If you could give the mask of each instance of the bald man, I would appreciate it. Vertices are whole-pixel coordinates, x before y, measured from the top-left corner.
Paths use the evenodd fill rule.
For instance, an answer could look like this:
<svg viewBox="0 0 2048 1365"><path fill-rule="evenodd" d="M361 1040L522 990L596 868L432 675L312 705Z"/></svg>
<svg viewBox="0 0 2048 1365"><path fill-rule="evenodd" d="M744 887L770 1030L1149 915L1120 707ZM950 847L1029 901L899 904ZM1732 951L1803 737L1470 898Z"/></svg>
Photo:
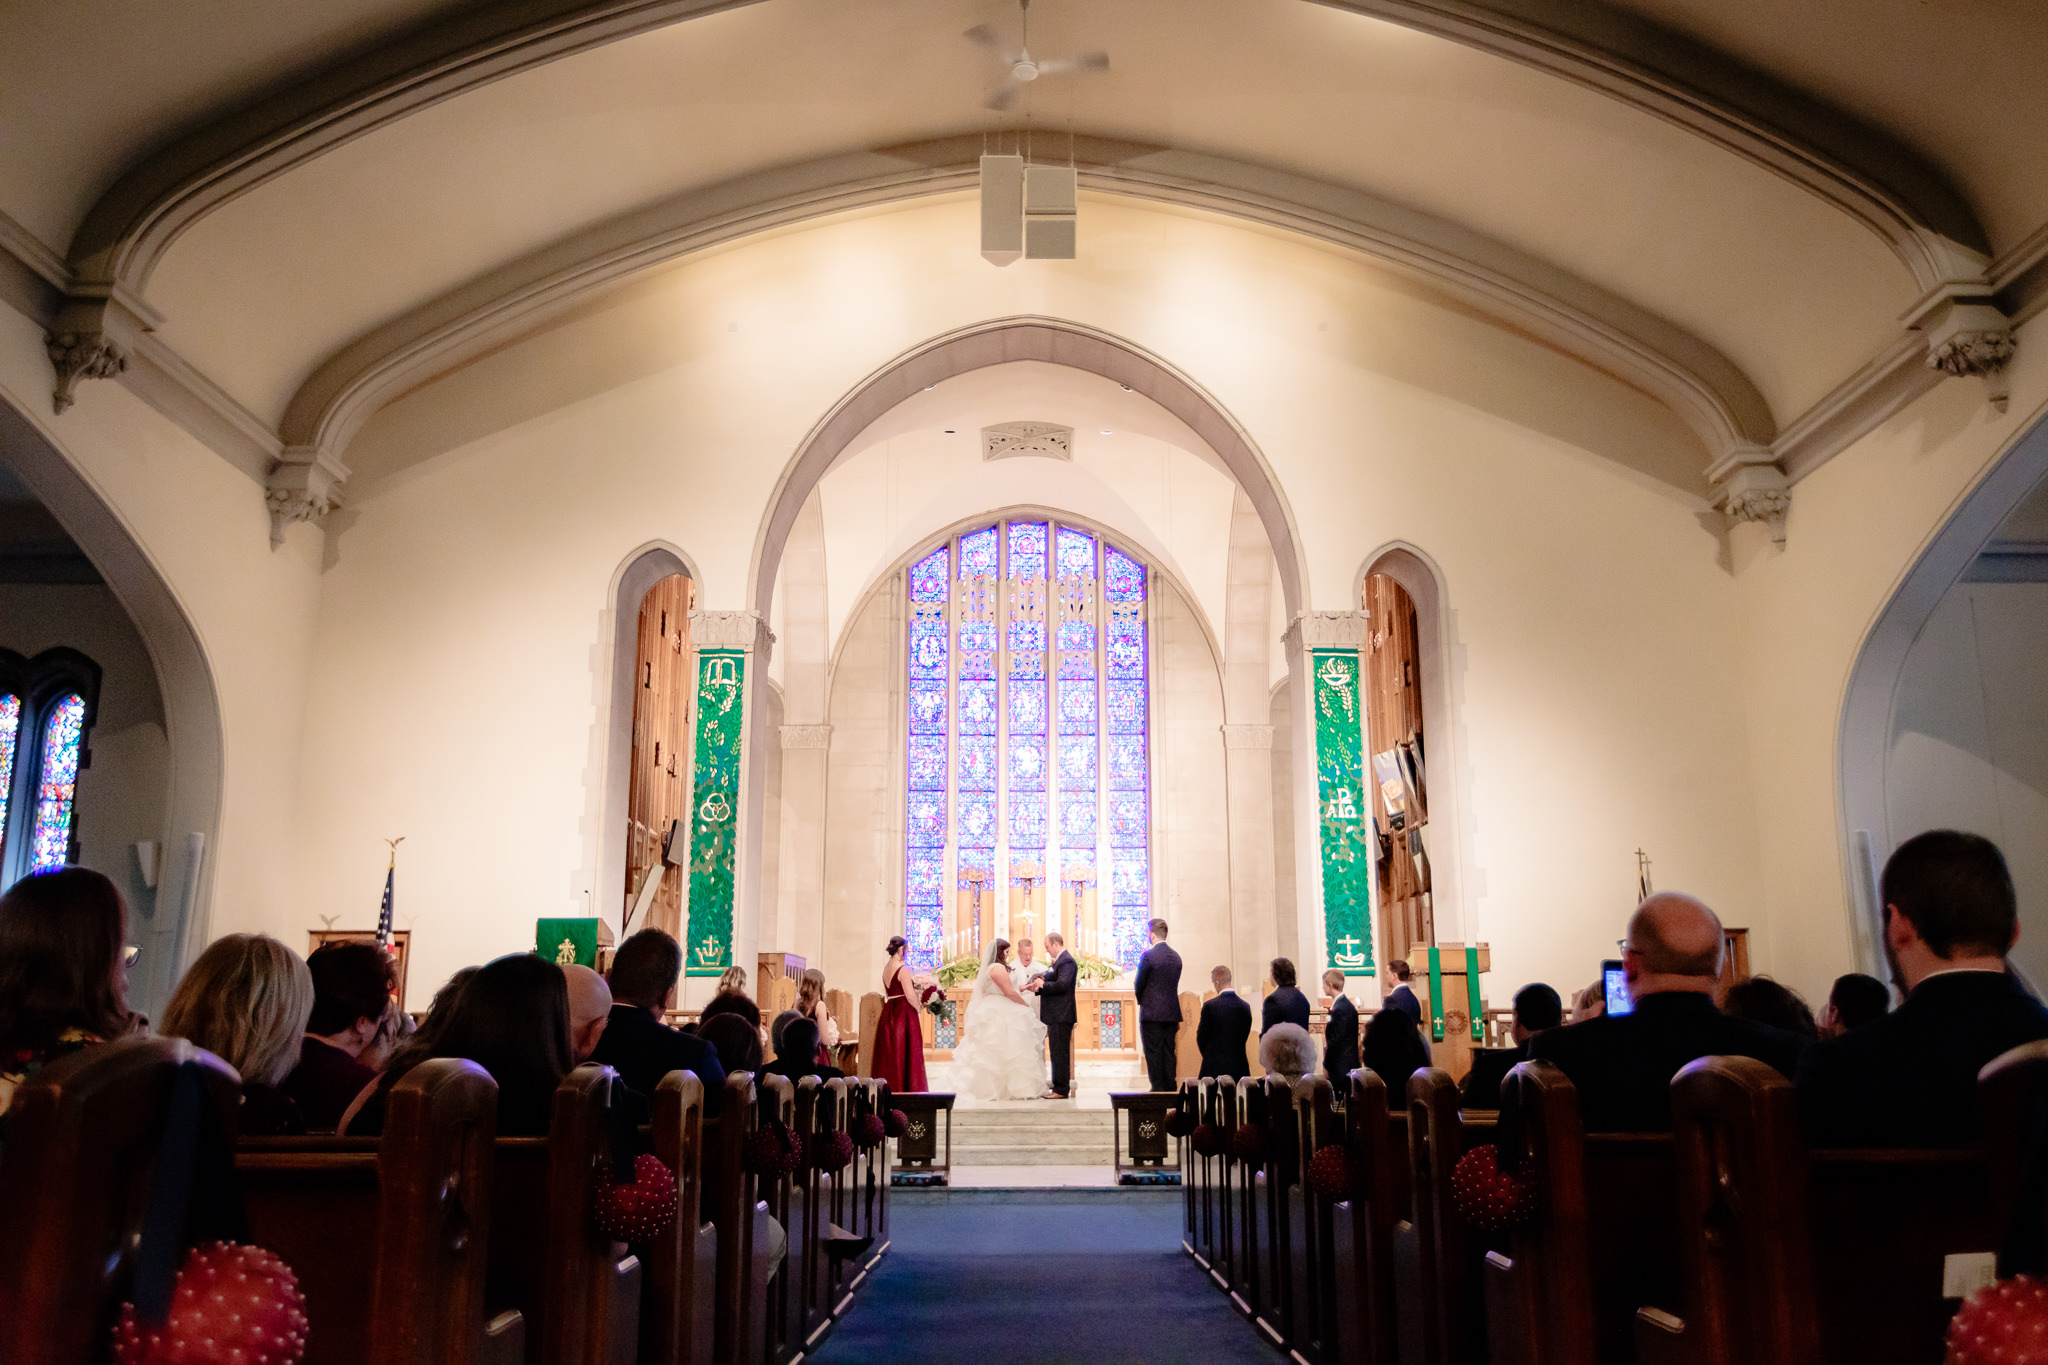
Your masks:
<svg viewBox="0 0 2048 1365"><path fill-rule="evenodd" d="M1595 1018L1540 1033L1528 1042L1531 1059L1553 1062L1578 1090L1584 1127L1589 1131L1664 1131L1670 1128L1669 1082L1678 1069L1705 1055L1740 1055L1762 1060L1790 1078L1797 1068L1802 1041L1790 1033L1722 1014L1713 1000L1725 949L1723 927L1713 911L1694 897L1662 892L1644 901L1630 919L1622 959L1634 1008L1631 1014Z"/></svg>
<svg viewBox="0 0 2048 1365"><path fill-rule="evenodd" d="M602 977L589 967L573 964L562 967L566 979L570 1016L572 1048L578 1063L588 1060L596 1049L607 1025L612 1005L611 992Z"/></svg>

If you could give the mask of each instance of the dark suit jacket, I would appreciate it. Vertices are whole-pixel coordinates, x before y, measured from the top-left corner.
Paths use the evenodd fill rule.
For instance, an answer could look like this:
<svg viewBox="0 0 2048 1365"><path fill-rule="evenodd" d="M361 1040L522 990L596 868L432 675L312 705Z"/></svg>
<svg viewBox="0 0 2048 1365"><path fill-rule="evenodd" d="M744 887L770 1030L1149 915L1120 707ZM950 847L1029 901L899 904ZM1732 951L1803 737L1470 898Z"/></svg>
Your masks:
<svg viewBox="0 0 2048 1365"><path fill-rule="evenodd" d="M1181 1019L1178 988L1182 964L1179 955L1165 941L1154 944L1141 956L1134 984L1141 1024L1179 1023Z"/></svg>
<svg viewBox="0 0 2048 1365"><path fill-rule="evenodd" d="M1247 1047L1252 1021L1251 1006L1232 990L1226 990L1204 1003L1200 1012L1196 1039L1201 1056L1201 1076L1243 1078L1250 1073Z"/></svg>
<svg viewBox="0 0 2048 1365"><path fill-rule="evenodd" d="M1669 1085L1677 1070L1703 1056L1736 1055L1760 1059L1791 1078L1797 1068L1802 1041L1784 1031L1723 1014L1705 993L1661 992L1640 998L1632 1014L1599 1017L1542 1032L1530 1041L1529 1056L1558 1064L1577 1089L1586 1131L1662 1131L1670 1129Z"/></svg>
<svg viewBox="0 0 2048 1365"><path fill-rule="evenodd" d="M662 1080L671 1070L691 1070L703 1084L707 1112L714 1112L726 1075L715 1048L703 1039L674 1030L653 1017L646 1009L628 1004L615 1004L610 1012L607 1025L590 1060L610 1066L617 1070L628 1088L644 1098L651 1098Z"/></svg>
<svg viewBox="0 0 2048 1365"><path fill-rule="evenodd" d="M1972 971L1940 975L1924 980L1895 1012L1809 1050L1798 1077L1800 1109L1809 1140L1823 1146L1968 1146L1983 1138L1975 1078L1982 1067L2008 1049L2048 1036L2048 1011L2006 973Z"/></svg>
<svg viewBox="0 0 2048 1365"><path fill-rule="evenodd" d="M1326 1022L1324 1070L1340 1098L1349 1095L1349 1073L1361 1065L1359 1045L1360 1027L1356 1006L1347 996L1339 994L1333 1003Z"/></svg>
<svg viewBox="0 0 2048 1365"><path fill-rule="evenodd" d="M1522 1044L1509 1048L1488 1048L1475 1050L1471 1069L1460 1086L1462 1108L1478 1110L1499 1109L1501 1083L1514 1066L1528 1059L1528 1044Z"/></svg>
<svg viewBox="0 0 2048 1365"><path fill-rule="evenodd" d="M1266 997L1262 1007L1261 1035L1279 1023L1294 1023L1305 1029L1309 1028L1311 1008L1307 997L1295 987L1281 985Z"/></svg>
<svg viewBox="0 0 2048 1365"><path fill-rule="evenodd" d="M1399 1009L1407 1013L1420 1024L1422 1020L1423 1014L1419 999L1408 985L1404 984L1399 986L1387 996L1384 1003L1386 1007Z"/></svg>
<svg viewBox="0 0 2048 1365"><path fill-rule="evenodd" d="M1042 978L1038 994L1040 1021L1048 1025L1077 1023L1075 992L1079 965L1069 952L1064 950L1051 964L1047 974Z"/></svg>

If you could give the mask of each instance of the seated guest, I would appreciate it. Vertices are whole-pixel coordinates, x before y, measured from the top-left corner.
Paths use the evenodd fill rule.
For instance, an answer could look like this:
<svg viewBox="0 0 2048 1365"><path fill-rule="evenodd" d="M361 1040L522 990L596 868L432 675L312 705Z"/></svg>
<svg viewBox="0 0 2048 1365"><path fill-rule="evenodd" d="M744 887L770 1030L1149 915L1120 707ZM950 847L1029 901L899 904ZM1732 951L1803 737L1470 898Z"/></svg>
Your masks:
<svg viewBox="0 0 2048 1365"><path fill-rule="evenodd" d="M503 956L479 968L454 1000L448 1018L433 1030L422 1030L344 1118L340 1131L352 1136L381 1134L388 1091L415 1065L434 1058L461 1058L477 1063L499 1086L497 1132L500 1136L545 1136L550 1128L554 1090L575 1064L571 1040L567 980L562 968L529 952Z"/></svg>
<svg viewBox="0 0 2048 1365"><path fill-rule="evenodd" d="M1533 983L1522 987L1513 998L1512 1047L1483 1049L1474 1053L1473 1064L1461 1086L1461 1107L1469 1109L1498 1109L1501 1081L1514 1066L1528 1059L1530 1039L1537 1034L1560 1025L1562 1021L1562 1001L1558 992L1547 984Z"/></svg>
<svg viewBox="0 0 2048 1365"><path fill-rule="evenodd" d="M1797 993L1768 976L1759 975L1731 986L1722 1000L1721 1008L1726 1015L1769 1025L1797 1035L1803 1042L1810 1043L1818 1039L1818 1028L1811 1009Z"/></svg>
<svg viewBox="0 0 2048 1365"><path fill-rule="evenodd" d="M740 968L729 968L720 981L718 991L699 1014L699 1031L704 1022L720 1015L731 1014L742 1018L757 1031L762 1027L762 1016L760 1008L744 991L745 974ZM728 987L728 981L736 978L738 987Z"/></svg>
<svg viewBox="0 0 2048 1365"><path fill-rule="evenodd" d="M776 1061L763 1068L763 1073L783 1076L794 1084L805 1076L816 1076L821 1082L843 1077L843 1070L816 1064L817 1030L813 1022L791 1011L785 1013L793 1016L784 1029Z"/></svg>
<svg viewBox="0 0 2048 1365"><path fill-rule="evenodd" d="M1554 1062L1576 1086L1586 1131L1662 1131L1670 1128L1669 1087L1674 1073L1702 1056L1731 1055L1760 1059L1790 1077L1796 1069L1802 1042L1776 1028L1724 1015L1713 1002L1725 951L1725 933L1715 912L1691 896L1659 892L1643 902L1630 919L1622 959L1634 1010L1627 1015L1593 1017L1539 1034L1528 1043L1530 1058Z"/></svg>
<svg viewBox="0 0 2048 1365"><path fill-rule="evenodd" d="M166 1005L159 1031L165 1037L183 1038L216 1054L237 1070L243 1081L238 1126L241 1135L261 1136L303 1133L307 1125L296 1104L277 1087L299 1062L302 1041L314 1003L314 986L306 963L283 943L264 935L230 934L210 944L185 974Z"/></svg>
<svg viewBox="0 0 2048 1365"><path fill-rule="evenodd" d="M1849 973L1837 978L1818 1022L1819 1032L1823 1038L1837 1037L1883 1017L1890 1011L1891 989L1878 979L1862 973Z"/></svg>
<svg viewBox="0 0 2048 1365"><path fill-rule="evenodd" d="M1273 1025L1262 1033L1260 1045L1260 1063L1269 1075L1279 1075L1292 1084L1300 1082L1315 1066L1315 1051L1312 1038L1306 1028L1289 1022L1280 1022Z"/></svg>
<svg viewBox="0 0 2048 1365"><path fill-rule="evenodd" d="M769 1024L769 1048L778 1058L782 1055L784 1047L784 1035L789 1024L805 1017L793 1008L779 1013Z"/></svg>
<svg viewBox="0 0 2048 1365"><path fill-rule="evenodd" d="M700 1021L697 1037L714 1047L719 1062L727 1075L737 1072L760 1073L763 1053L759 1028L737 1013L727 1012Z"/></svg>
<svg viewBox="0 0 2048 1365"><path fill-rule="evenodd" d="M573 1055L578 1063L590 1059L606 1029L614 1000L603 978L591 968L577 964L567 964L562 967L568 994Z"/></svg>
<svg viewBox="0 0 2048 1365"><path fill-rule="evenodd" d="M1983 1138L1975 1078L1987 1063L2013 1047L2048 1037L2048 1011L2009 973L2005 960L2019 934L2014 887L2004 857L1993 843L1977 835L1933 830L1910 839L1891 855L1881 879L1887 956L1906 997L1894 1012L1812 1048L1798 1077L1801 1115L1810 1140L1823 1146L1965 1146Z"/></svg>
<svg viewBox="0 0 2048 1365"><path fill-rule="evenodd" d="M1325 971L1323 979L1324 988L1331 998L1325 1029L1324 1070L1340 1097L1349 1094L1349 1073L1361 1065L1359 1044L1360 1028L1356 1005L1344 994L1345 974L1335 968Z"/></svg>
<svg viewBox="0 0 2048 1365"><path fill-rule="evenodd" d="M681 945L663 930L650 927L632 934L619 947L612 963L609 985L613 1001L609 1022L590 1059L615 1068L630 1090L650 1098L668 1072L682 1070L692 1071L703 1085L707 1112L715 1112L726 1072L712 1044L701 1037L681 1033L663 1023L666 1012L673 1007L684 961Z"/></svg>
<svg viewBox="0 0 2048 1365"><path fill-rule="evenodd" d="M1271 960L1270 971L1275 989L1264 999L1262 1011L1261 1036L1281 1022L1292 1023L1306 1030L1310 1020L1310 1005L1306 996L1296 988L1297 973L1290 959L1281 957Z"/></svg>
<svg viewBox="0 0 2048 1365"><path fill-rule="evenodd" d="M812 1021L817 1027L819 1034L819 1049L817 1060L821 1066L829 1065L840 1042L840 1029L826 1001L826 978L820 968L806 968L800 980L796 1011ZM1049 953L1055 940L1049 937Z"/></svg>
<svg viewBox="0 0 2048 1365"><path fill-rule="evenodd" d="M1412 973L1409 963L1402 960L1393 960L1388 963L1389 980L1395 984L1385 998L1383 1007L1405 1011L1418 1025L1422 1018L1422 1007L1410 984Z"/></svg>
<svg viewBox="0 0 2048 1365"><path fill-rule="evenodd" d="M127 1008L127 908L115 885L100 872L68 867L20 879L0 900L0 1129L18 1086L47 1065L86 1047L134 1032L143 1022Z"/></svg>
<svg viewBox="0 0 2048 1365"><path fill-rule="evenodd" d="M347 1108L378 1074L360 1060L393 1024L396 971L392 957L372 943L330 943L311 954L306 963L314 986L314 1005L297 1064L280 1088L295 1102L311 1132L333 1132Z"/></svg>
<svg viewBox="0 0 2048 1365"><path fill-rule="evenodd" d="M1196 1039L1201 1058L1200 1076L1240 1079L1250 1074L1247 1046L1252 1024L1251 1007L1234 991L1232 970L1220 964L1212 969L1212 984L1216 994L1201 1006Z"/></svg>
<svg viewBox="0 0 2048 1365"><path fill-rule="evenodd" d="M1384 1008L1374 1014L1364 1029L1361 1056L1363 1066L1377 1074L1386 1085L1389 1109L1398 1111L1406 1109L1408 1080L1415 1071L1428 1067L1432 1062L1430 1050L1413 1018L1400 1009Z"/></svg>

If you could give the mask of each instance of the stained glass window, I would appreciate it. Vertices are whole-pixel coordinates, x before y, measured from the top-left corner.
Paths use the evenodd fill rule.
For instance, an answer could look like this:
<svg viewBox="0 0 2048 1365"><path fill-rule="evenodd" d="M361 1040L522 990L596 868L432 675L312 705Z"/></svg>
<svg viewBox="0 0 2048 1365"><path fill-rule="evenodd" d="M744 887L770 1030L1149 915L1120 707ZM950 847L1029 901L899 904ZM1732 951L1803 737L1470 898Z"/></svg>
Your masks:
<svg viewBox="0 0 2048 1365"><path fill-rule="evenodd" d="M913 966L931 969L953 952L980 950L979 923L971 912L976 891L992 922L1023 932L1013 917L1028 904L1034 933L1050 929L1077 881L1103 903L1086 939L1077 901L1068 945L1134 967L1150 912L1147 612L1146 567L1090 532L1041 520L1018 519L972 530L918 560L909 573L909 804L906 814L906 919ZM946 940L948 891L957 938Z"/></svg>
<svg viewBox="0 0 2048 1365"><path fill-rule="evenodd" d="M0 846L4 846L10 795L13 789L14 768L22 705L20 696L11 694L0 695Z"/></svg>
<svg viewBox="0 0 2048 1365"><path fill-rule="evenodd" d="M61 698L51 710L44 725L31 844L31 873L60 867L67 861L86 706L83 697L73 692Z"/></svg>

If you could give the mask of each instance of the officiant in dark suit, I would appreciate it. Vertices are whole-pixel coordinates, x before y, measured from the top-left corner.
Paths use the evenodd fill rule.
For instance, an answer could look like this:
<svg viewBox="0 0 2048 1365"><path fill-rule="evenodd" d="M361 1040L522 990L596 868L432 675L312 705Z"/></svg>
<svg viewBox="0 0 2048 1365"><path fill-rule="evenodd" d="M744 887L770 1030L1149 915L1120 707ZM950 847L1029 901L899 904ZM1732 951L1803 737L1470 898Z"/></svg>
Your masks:
<svg viewBox="0 0 2048 1365"><path fill-rule="evenodd" d="M1079 965L1065 947L1062 934L1054 930L1045 936L1046 947L1053 957L1046 974L1033 980L1027 987L1040 997L1040 1021L1046 1026L1051 1075L1050 1087L1040 1098L1069 1099L1071 1092L1072 1035L1078 1018L1075 993Z"/></svg>
<svg viewBox="0 0 2048 1365"><path fill-rule="evenodd" d="M1181 1019L1178 986L1182 963L1178 954L1167 943L1168 926L1166 920L1155 918L1149 924L1152 946L1141 956L1134 984L1140 1023L1140 1033L1151 1089L1155 1091L1173 1091L1177 1085L1176 1040Z"/></svg>

